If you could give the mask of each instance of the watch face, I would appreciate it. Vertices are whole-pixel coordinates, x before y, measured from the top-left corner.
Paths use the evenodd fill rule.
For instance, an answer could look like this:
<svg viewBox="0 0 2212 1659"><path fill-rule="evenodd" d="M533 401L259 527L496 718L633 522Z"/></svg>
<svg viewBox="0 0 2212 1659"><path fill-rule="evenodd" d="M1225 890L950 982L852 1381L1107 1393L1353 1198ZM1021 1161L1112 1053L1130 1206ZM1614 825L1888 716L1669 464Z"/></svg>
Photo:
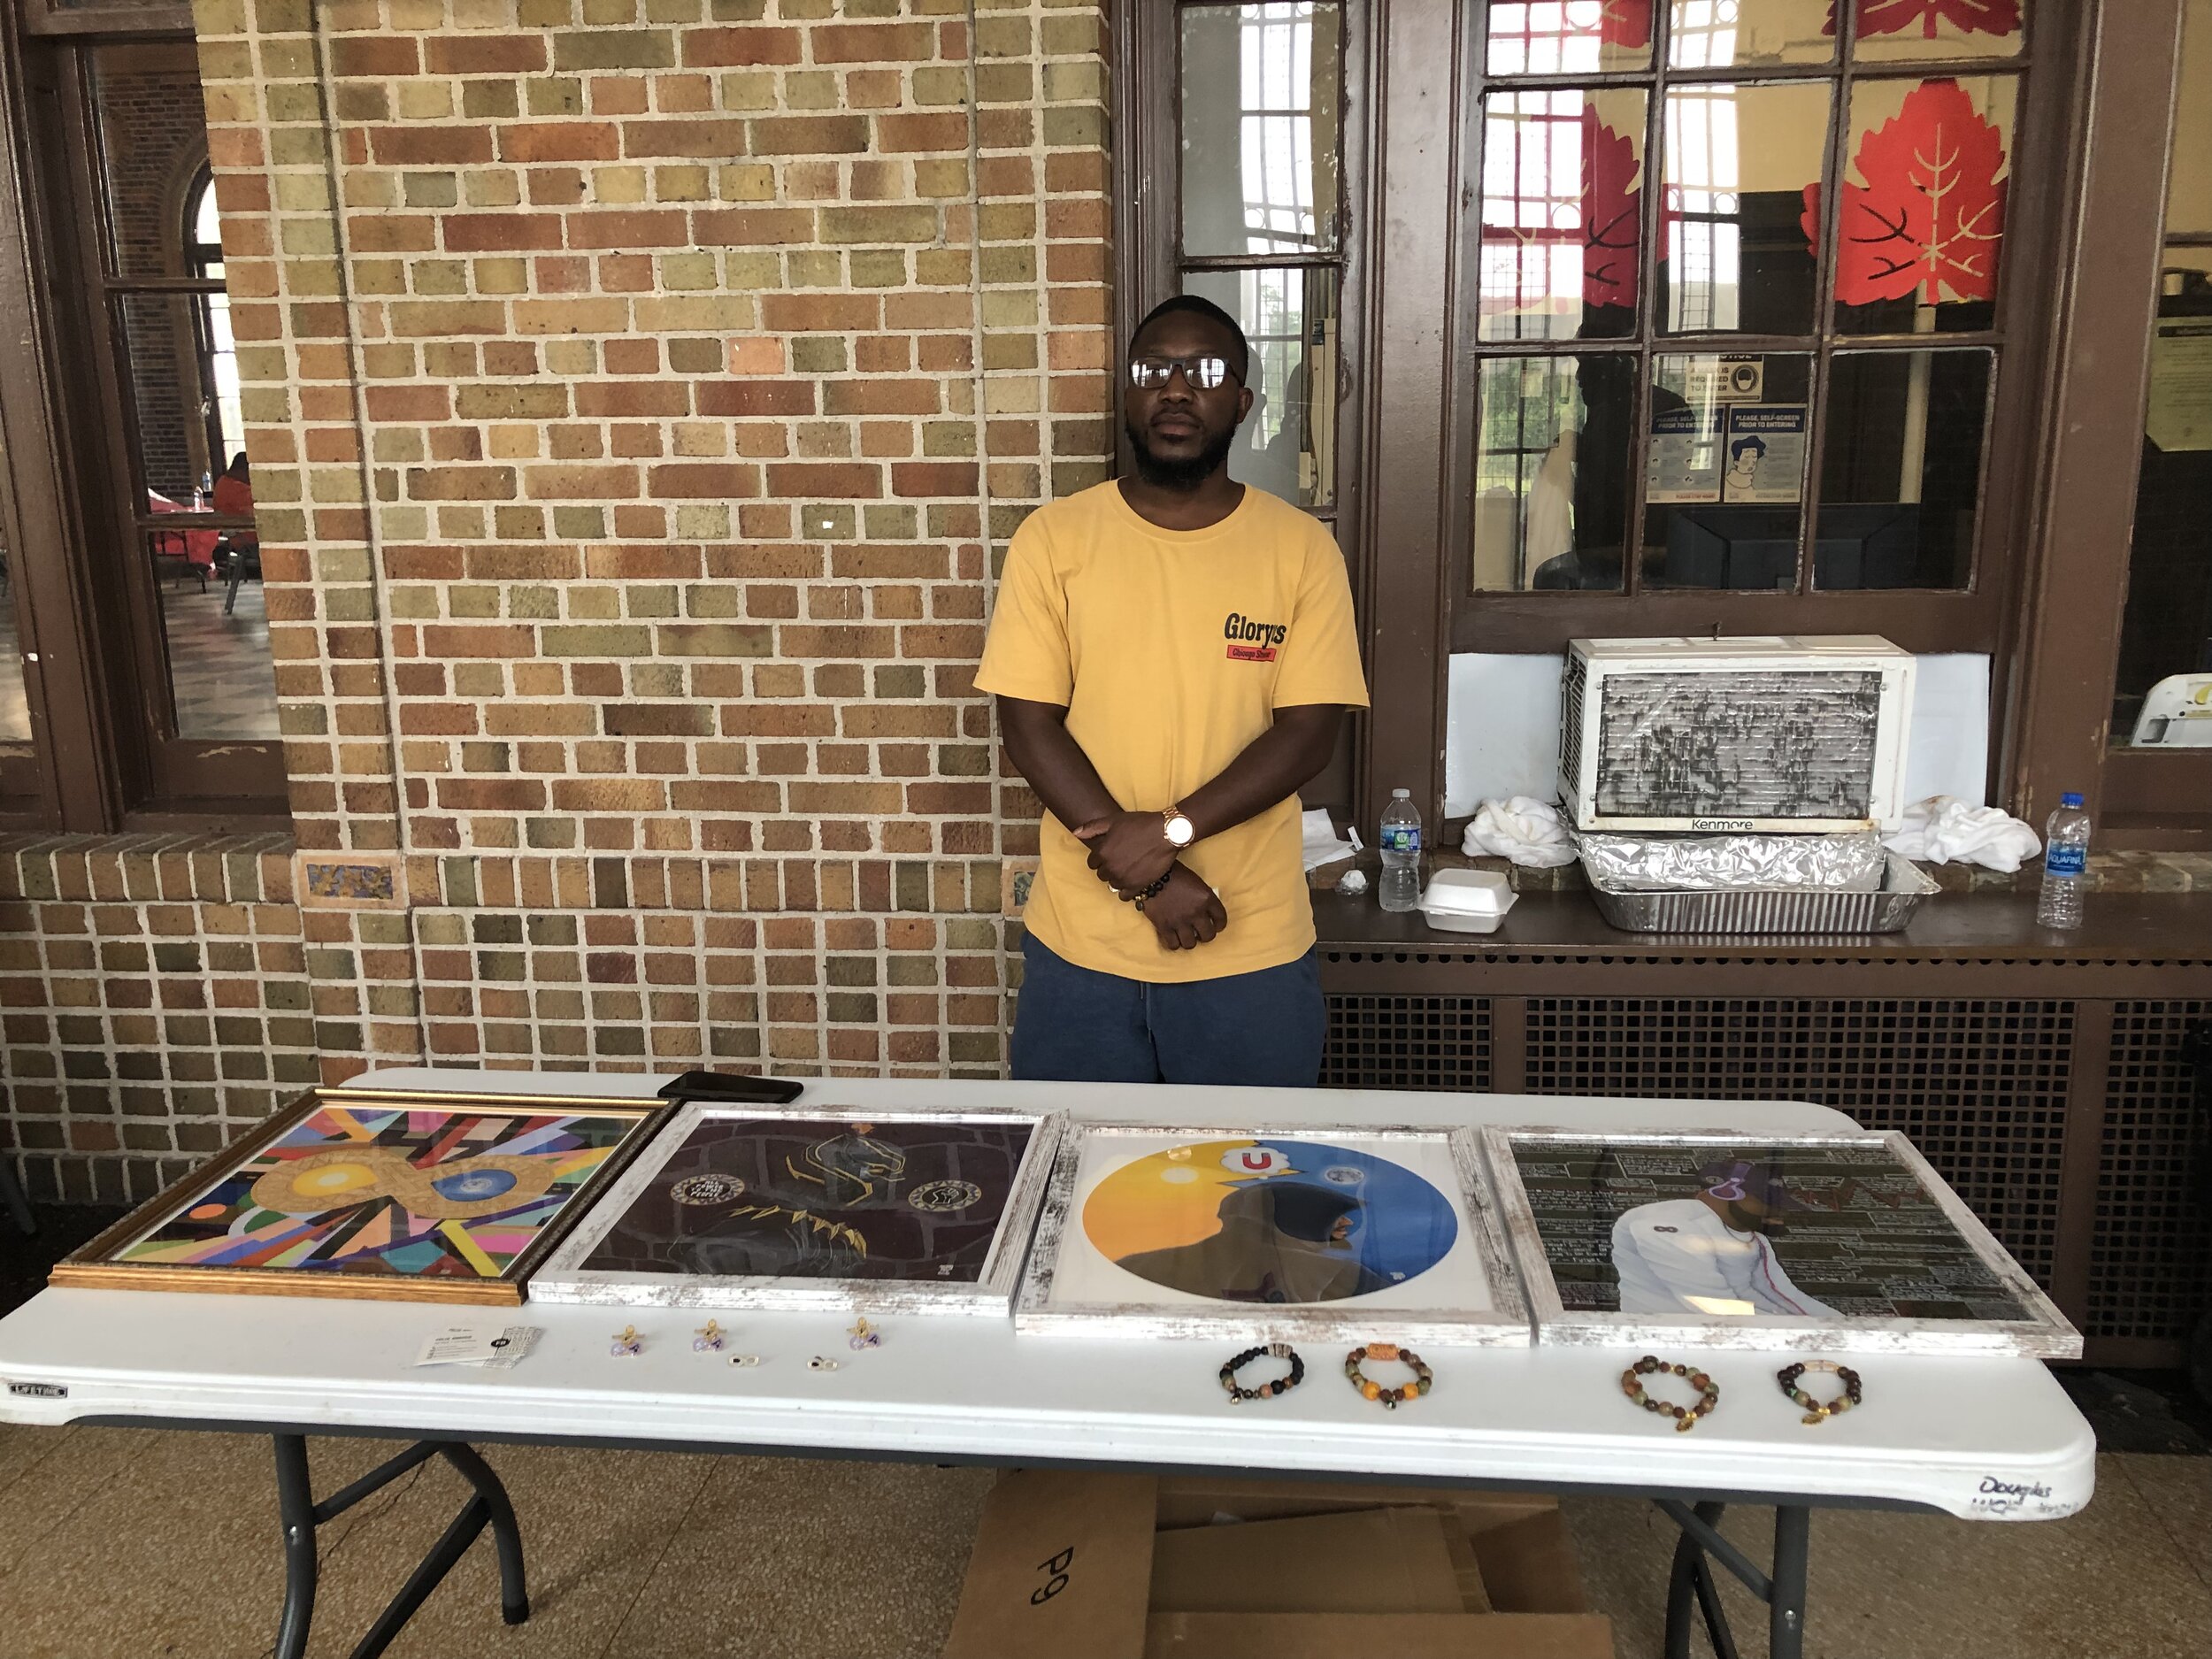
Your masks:
<svg viewBox="0 0 2212 1659"><path fill-rule="evenodd" d="M1165 833L1171 843L1179 847L1188 845L1193 838L1193 826L1187 818L1178 815L1166 820Z"/></svg>

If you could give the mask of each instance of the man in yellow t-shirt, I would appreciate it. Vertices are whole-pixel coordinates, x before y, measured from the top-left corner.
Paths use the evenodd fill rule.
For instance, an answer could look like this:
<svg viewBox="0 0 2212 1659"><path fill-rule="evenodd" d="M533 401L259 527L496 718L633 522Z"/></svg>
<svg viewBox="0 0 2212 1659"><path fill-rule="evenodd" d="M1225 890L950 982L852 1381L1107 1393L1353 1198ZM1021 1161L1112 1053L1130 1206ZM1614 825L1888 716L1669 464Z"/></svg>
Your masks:
<svg viewBox="0 0 2212 1659"><path fill-rule="evenodd" d="M1044 506L1024 523L1010 547L977 685L996 696L1007 752L1044 803L1040 870L1025 909L1025 972L1011 1046L1015 1077L1044 1079L1313 1086L1325 1034L1296 793L1333 754L1345 708L1367 704L1344 561L1325 528L1306 513L1228 477L1229 448L1252 404L1247 340L1233 318L1204 299L1181 296L1156 308L1133 336L1125 410L1137 472Z"/></svg>

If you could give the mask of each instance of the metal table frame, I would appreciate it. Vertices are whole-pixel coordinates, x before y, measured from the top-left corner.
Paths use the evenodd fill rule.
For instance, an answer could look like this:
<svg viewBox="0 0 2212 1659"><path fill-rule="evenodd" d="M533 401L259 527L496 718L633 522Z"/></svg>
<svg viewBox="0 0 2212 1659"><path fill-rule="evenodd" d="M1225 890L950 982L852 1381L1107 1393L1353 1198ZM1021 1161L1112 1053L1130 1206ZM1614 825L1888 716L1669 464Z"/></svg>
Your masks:
<svg viewBox="0 0 2212 1659"><path fill-rule="evenodd" d="M920 1463L939 1466L1006 1466L987 1458L957 1454L859 1452L837 1448L518 1434L450 1436L405 1429L90 1415L77 1421L87 1425L269 1435L273 1440L287 1580L273 1659L305 1659L319 1583L318 1530L423 1463L442 1457L470 1483L472 1494L351 1651L351 1659L378 1659L488 1526L493 1534L500 1573L503 1620L511 1626L526 1622L530 1612L520 1523L503 1485L475 1445L506 1444L696 1455L808 1457L877 1463ZM1718 1561L1770 1608L1770 1659L1803 1659L1811 1510L1818 1507L1919 1511L1923 1506L1754 1493L1648 1493L1604 1485L1393 1477L1390 1485L1444 1490L1523 1491L1598 1496L1647 1496L1681 1529L1671 1574L1665 1622L1665 1659L1694 1659L1693 1614L1701 1618L1717 1659L1737 1659L1738 1651L1709 1563ZM406 1448L325 1499L314 1499L306 1440L310 1436L411 1440ZM1027 1458L1019 1465L1090 1471L1371 1484L1372 1477L1318 1471L1133 1464L1091 1460ZM1771 1572L1764 1571L1717 1529L1724 1508L1730 1503L1771 1505L1777 1509Z"/></svg>

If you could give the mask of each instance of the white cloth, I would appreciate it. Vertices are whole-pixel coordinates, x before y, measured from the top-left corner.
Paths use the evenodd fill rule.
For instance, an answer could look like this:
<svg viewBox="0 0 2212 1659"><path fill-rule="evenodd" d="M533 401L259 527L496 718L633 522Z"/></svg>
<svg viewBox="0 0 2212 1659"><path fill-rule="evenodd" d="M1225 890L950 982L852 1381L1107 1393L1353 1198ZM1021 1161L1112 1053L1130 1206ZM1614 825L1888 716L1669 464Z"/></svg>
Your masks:
<svg viewBox="0 0 2212 1659"><path fill-rule="evenodd" d="M1463 852L1471 856L1489 856L1505 857L1517 865L1536 868L1559 867L1573 862L1577 854L1555 807L1529 796L1513 796L1509 801L1483 800L1463 835Z"/></svg>
<svg viewBox="0 0 2212 1659"><path fill-rule="evenodd" d="M1906 809L1900 829L1885 838L1885 846L1909 859L1941 864L1953 862L1977 865L2001 872L2013 872L2042 851L2041 841L2031 826L1997 808L1970 806L1955 797L1939 794Z"/></svg>
<svg viewBox="0 0 2212 1659"><path fill-rule="evenodd" d="M1309 872L1321 865L1351 856L1361 847L1356 830L1349 831L1349 840L1339 840L1329 812L1326 809L1311 809L1302 813L1302 868Z"/></svg>
<svg viewBox="0 0 2212 1659"><path fill-rule="evenodd" d="M1771 1241L1762 1233L1737 1233L1700 1198L1651 1202L1625 1212L1615 1222L1611 1258L1617 1276L1620 1311L1632 1314L1675 1315L1688 1313L1838 1317L1835 1310L1797 1289L1777 1258Z"/></svg>

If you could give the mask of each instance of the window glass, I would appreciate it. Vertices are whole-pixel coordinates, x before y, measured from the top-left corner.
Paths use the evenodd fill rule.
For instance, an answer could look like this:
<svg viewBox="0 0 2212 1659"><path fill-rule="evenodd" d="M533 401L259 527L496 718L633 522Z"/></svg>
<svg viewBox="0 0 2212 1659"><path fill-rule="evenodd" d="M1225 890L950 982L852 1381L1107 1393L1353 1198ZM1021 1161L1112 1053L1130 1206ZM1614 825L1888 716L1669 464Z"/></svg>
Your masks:
<svg viewBox="0 0 2212 1659"><path fill-rule="evenodd" d="M1486 68L1491 75L1583 73L1639 69L1652 61L1652 17L1655 0L1492 0L1487 10Z"/></svg>
<svg viewBox="0 0 2212 1659"><path fill-rule="evenodd" d="M1297 4L1188 6L1181 12L1182 237L1186 257L1322 251L1336 245L1340 135L1337 114L1341 47L1340 6L1301 0Z"/></svg>
<svg viewBox="0 0 2212 1659"><path fill-rule="evenodd" d="M1994 321L2009 183L2017 79L2010 75L1968 79L1860 81L1853 94L1832 286L1837 330L1849 334L1904 334L1987 329ZM1801 246L1819 233L1816 196L1808 198Z"/></svg>
<svg viewBox="0 0 2212 1659"><path fill-rule="evenodd" d="M1982 349L1839 353L1832 359L1828 387L1813 575L1816 588L1964 588L1971 574L1993 354Z"/></svg>
<svg viewBox="0 0 2212 1659"><path fill-rule="evenodd" d="M23 647L16 611L16 564L12 549L0 544L0 742L27 742L32 735L22 666Z"/></svg>
<svg viewBox="0 0 2212 1659"><path fill-rule="evenodd" d="M2014 56L2024 45L2023 24L2027 0L1854 0L1856 28L1855 58L1861 63Z"/></svg>
<svg viewBox="0 0 2212 1659"><path fill-rule="evenodd" d="M1479 336L1485 340L1603 338L1624 336L1634 332L1638 294L1647 96L1642 90L1550 89L1494 94L1484 102Z"/></svg>
<svg viewBox="0 0 2212 1659"><path fill-rule="evenodd" d="M1488 358L1479 367L1472 528L1474 585L1478 590L1578 589L1619 590L1629 443L1634 419L1636 360L1628 353L1561 357Z"/></svg>
<svg viewBox="0 0 2212 1659"><path fill-rule="evenodd" d="M1835 58L1835 43L1831 0L1671 0L1669 62L1676 67L1696 68L1784 64L1827 64Z"/></svg>
<svg viewBox="0 0 2212 1659"><path fill-rule="evenodd" d="M94 108L109 269L123 277L173 277L188 274L179 227L188 224L189 197L204 173L208 153L203 99L193 52L166 45L103 47L92 58Z"/></svg>
<svg viewBox="0 0 2212 1659"><path fill-rule="evenodd" d="M2147 397L2110 738L2115 746L2212 750L2212 157L2206 145L2207 109L2212 108L2212 0L2189 0L2185 9L2175 139L2170 165L2167 236L2149 354Z"/></svg>
<svg viewBox="0 0 2212 1659"><path fill-rule="evenodd" d="M1748 87L1717 83L1678 87L1666 95L1663 241L1657 269L1662 327L1668 333L1747 332L1770 334L1807 333L1814 323L1815 258L1801 229L1808 188L1817 189L1825 153L1830 87L1821 81Z"/></svg>
<svg viewBox="0 0 2212 1659"><path fill-rule="evenodd" d="M1249 386L1255 400L1229 457L1232 475L1301 506L1325 510L1333 503L1339 336L1336 274L1327 267L1272 267L1234 271L1189 273L1184 288L1223 306L1245 330L1251 349Z"/></svg>
<svg viewBox="0 0 2212 1659"><path fill-rule="evenodd" d="M1645 531L1640 577L1646 588L1793 590L1797 585L1798 550L1802 522L1811 357L1808 354L1772 353L1752 356L1687 354L1655 357L1649 411L1645 481Z"/></svg>

